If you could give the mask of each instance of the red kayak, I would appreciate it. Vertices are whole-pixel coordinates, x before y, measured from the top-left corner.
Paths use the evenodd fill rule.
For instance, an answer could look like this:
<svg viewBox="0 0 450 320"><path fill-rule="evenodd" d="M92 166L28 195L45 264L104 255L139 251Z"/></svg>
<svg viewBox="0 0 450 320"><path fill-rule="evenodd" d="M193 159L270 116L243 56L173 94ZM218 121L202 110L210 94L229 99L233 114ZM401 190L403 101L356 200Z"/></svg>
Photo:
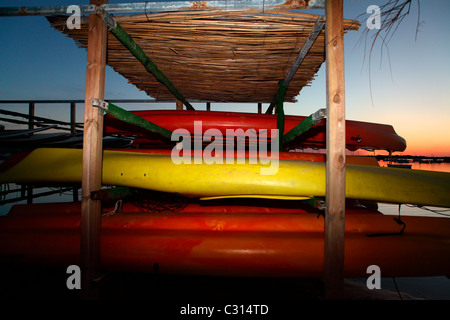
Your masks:
<svg viewBox="0 0 450 320"><path fill-rule="evenodd" d="M101 266L103 270L150 271L157 264L161 273L188 275L298 277L321 277L323 272L324 220L317 212L297 209L297 213L206 213L187 212L173 213L147 213L125 212L126 206L124 212L103 216L101 223ZM447 275L450 268L450 256L449 237L450 219L422 217L401 217L406 227L401 235L402 226L395 222L392 216L373 213L360 209L346 209L345 277L367 277L367 266L378 265L384 277L411 276L435 276ZM66 267L80 262L80 204L51 203L14 206L8 215L0 218L0 263L19 263Z"/></svg>
<svg viewBox="0 0 450 320"><path fill-rule="evenodd" d="M177 129L185 129L190 133L191 137L205 141L210 141L207 130L216 129L226 138L226 129L236 130L241 128L245 133L246 140L250 144L256 142L261 132L267 132L267 139L274 138L271 134L271 129L277 129L277 116L273 115L229 112L160 110L148 110L144 111L133 111L131 112L172 132ZM346 143L347 149L354 151L358 149L404 151L406 147L406 141L396 133L391 125L346 120ZM158 134L150 134L143 129L123 122L107 115L104 122L104 134L112 134L133 135L137 136L134 144L143 148L156 147L161 147L162 143ZM286 147L293 148L325 148L326 134L326 118L293 141ZM302 116L285 116L285 134L308 117ZM201 121L201 128L194 128L194 121ZM201 132L202 138L197 134Z"/></svg>

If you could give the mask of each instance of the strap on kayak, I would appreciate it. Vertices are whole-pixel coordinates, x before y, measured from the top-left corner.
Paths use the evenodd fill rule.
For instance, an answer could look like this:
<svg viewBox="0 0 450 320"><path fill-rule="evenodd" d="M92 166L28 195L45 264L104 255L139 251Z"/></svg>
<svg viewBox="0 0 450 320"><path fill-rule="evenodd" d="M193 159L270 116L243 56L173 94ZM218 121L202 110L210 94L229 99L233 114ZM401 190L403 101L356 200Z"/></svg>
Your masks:
<svg viewBox="0 0 450 320"><path fill-rule="evenodd" d="M401 204L399 204L399 208L398 211L399 215L393 219L396 223L402 226L402 228L399 232L387 233L368 234L366 234L367 237L371 237L390 236L396 236L403 235L406 225L401 219L400 212L401 208Z"/></svg>
<svg viewBox="0 0 450 320"><path fill-rule="evenodd" d="M99 108L108 114L119 120L144 129L149 132L156 133L160 135L167 140L171 140L172 132L158 125L130 112L115 105L109 102L104 101L100 99L92 99L92 105Z"/></svg>

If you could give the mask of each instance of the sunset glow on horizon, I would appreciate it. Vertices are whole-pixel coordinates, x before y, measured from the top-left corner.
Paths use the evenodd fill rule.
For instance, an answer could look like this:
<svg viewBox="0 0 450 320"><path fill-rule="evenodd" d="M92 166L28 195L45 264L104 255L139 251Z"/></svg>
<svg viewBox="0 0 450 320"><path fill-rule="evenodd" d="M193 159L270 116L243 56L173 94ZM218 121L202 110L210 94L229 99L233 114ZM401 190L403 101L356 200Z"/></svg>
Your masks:
<svg viewBox="0 0 450 320"><path fill-rule="evenodd" d="M372 5L382 6L387 1L357 0L344 0L344 19L358 19L361 25L358 31L350 31L344 35L345 49L345 99L346 119L392 125L397 133L407 141L407 148L402 154L441 157L450 155L450 65L449 61L450 43L450 21L448 17L450 10L450 1L438 0L420 1L420 15L416 4L412 3L411 12L402 22L391 38L375 43L371 57L369 51L376 30L370 30L367 39L362 38L366 28L367 8ZM83 99L85 90L86 64L86 51L77 47L73 40L54 30L44 17L1 17L0 21L3 31L0 36L3 46L0 52L0 60L9 62L0 65L0 95L4 100L35 99ZM310 86L303 88L297 98L298 102L285 104L285 115L309 115L326 106L325 77L325 63ZM107 66L105 92L106 99L150 99L147 95L128 83L126 79ZM3 1L1 6L24 6L86 4L87 0L30 0L26 1ZM234 104L224 108L213 102L210 109L214 111L256 112L256 104ZM37 115L48 115L67 120L69 115L68 107L50 109L50 106L39 106L36 110ZM323 14L323 10L307 10L313 14ZM123 3L135 1L111 0L110 3ZM124 109L133 110L134 105L121 105ZM77 121L82 121L82 109L77 114ZM264 112L268 104L263 105ZM18 106L4 106L14 108ZM198 110L205 110L203 106ZM377 151L382 154L387 152Z"/></svg>

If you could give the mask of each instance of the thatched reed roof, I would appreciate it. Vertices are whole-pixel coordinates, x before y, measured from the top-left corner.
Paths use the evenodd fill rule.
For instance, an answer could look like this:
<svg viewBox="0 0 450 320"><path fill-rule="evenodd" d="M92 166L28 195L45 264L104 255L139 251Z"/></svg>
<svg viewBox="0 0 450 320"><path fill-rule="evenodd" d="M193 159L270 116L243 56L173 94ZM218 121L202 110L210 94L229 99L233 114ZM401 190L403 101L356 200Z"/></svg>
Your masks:
<svg viewBox="0 0 450 320"><path fill-rule="evenodd" d="M245 102L271 102L277 89L279 80L284 79L319 16L284 10L261 13L254 10L222 11L192 11L115 16L116 20L133 38L139 44L149 57L187 99L210 101ZM145 91L148 95L159 100L174 100L173 95L146 70L113 35L109 34L108 43L107 64L141 90ZM322 31L292 80L285 101L293 102L303 87L309 85L314 78L325 58L324 30ZM82 19L82 28L70 30L66 26L66 17L47 17L53 28L61 31L73 39L79 47L87 48L87 19ZM359 26L359 22L345 20L345 30L356 30Z"/></svg>

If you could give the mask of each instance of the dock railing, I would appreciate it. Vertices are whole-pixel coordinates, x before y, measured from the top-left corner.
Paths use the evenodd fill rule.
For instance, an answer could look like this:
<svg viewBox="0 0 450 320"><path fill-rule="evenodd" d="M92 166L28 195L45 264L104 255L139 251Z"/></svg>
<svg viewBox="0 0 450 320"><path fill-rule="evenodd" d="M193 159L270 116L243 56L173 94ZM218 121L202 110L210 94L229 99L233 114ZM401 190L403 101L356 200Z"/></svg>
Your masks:
<svg viewBox="0 0 450 320"><path fill-rule="evenodd" d="M83 123L76 121L76 114L77 104L84 104L86 100L78 99L56 100L0 100L0 122L7 124L20 125L27 128L29 130L50 125L54 125L51 129L65 131L69 131L73 137L83 132ZM77 185L60 188L48 188L42 191L42 186L28 185L17 185L2 185L0 191L0 206L25 201L29 204L33 203L33 199L70 192L72 193L72 199L75 203L79 198L79 191L82 185ZM35 111L38 105L48 105L51 104L67 104L70 110L69 117L70 121L63 121L50 118L37 116ZM110 101L116 103L136 104L170 102L176 103L173 101L158 101L151 99L111 99ZM9 110L4 109L5 105L28 105L28 113ZM41 191L36 193L37 188Z"/></svg>
<svg viewBox="0 0 450 320"><path fill-rule="evenodd" d="M82 99L48 100L29 99L27 100L0 100L0 123L8 123L25 127L30 131L38 127L43 127L51 125L53 130L69 131L72 136L83 133L83 123L76 120L77 112L77 104L84 104L86 100ZM52 188L36 193L35 190L43 188L39 186L29 185L17 185L12 187L9 185L2 185L0 191L0 206L25 201L30 204L37 198L66 193L71 191L73 202L78 202L81 185L60 188ZM44 117L36 116L36 110L39 105L48 105L50 104L66 104L69 108L69 121L65 121ZM173 105L176 109L178 104L176 100L137 99L107 99L108 102L120 104L149 104L154 105L163 103ZM4 109L5 105L23 105L28 106L28 112L21 112ZM205 111L211 111L211 102L190 100L190 102L198 104L205 104ZM262 113L262 103L257 103L257 113ZM11 195L17 195L12 198Z"/></svg>

